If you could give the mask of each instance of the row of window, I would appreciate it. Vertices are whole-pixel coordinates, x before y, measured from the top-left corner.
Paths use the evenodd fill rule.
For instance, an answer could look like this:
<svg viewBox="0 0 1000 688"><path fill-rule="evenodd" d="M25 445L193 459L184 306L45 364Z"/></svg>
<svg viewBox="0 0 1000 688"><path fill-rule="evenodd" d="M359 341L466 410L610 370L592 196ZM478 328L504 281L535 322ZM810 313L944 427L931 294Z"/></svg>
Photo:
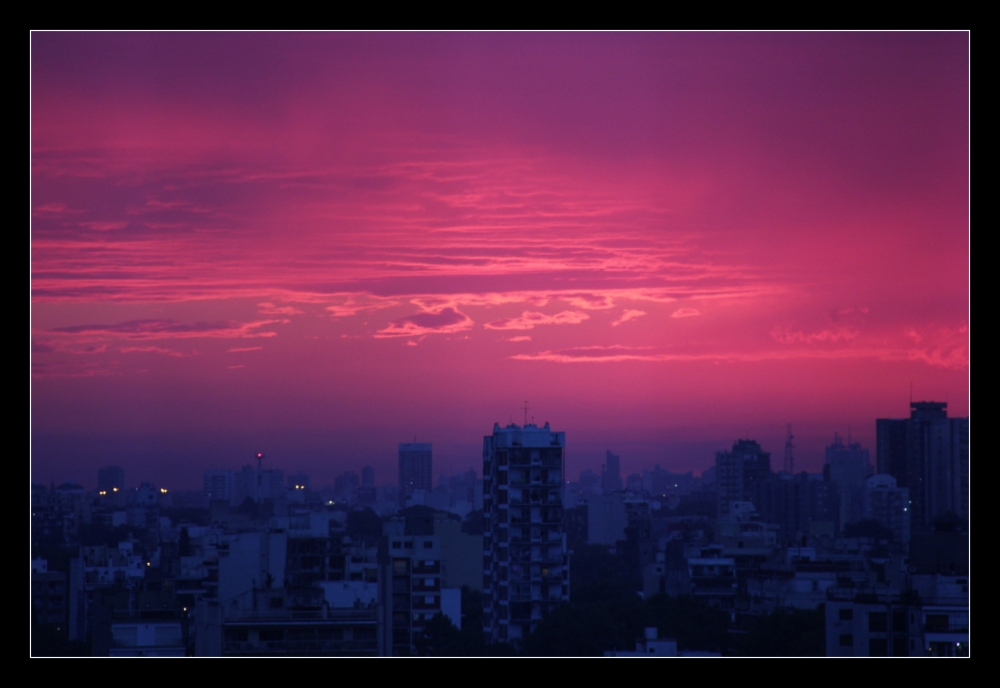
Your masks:
<svg viewBox="0 0 1000 688"><path fill-rule="evenodd" d="M391 546L395 549L415 549L414 541L410 540L405 541L393 541ZM423 540L420 546L424 549L431 549L435 546L432 540Z"/></svg>

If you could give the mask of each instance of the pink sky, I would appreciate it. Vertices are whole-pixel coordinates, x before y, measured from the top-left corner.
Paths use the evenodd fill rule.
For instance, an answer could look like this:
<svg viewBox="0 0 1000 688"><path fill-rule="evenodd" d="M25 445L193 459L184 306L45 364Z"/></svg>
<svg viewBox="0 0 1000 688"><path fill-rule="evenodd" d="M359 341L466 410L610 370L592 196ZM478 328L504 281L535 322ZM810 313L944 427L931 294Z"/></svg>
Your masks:
<svg viewBox="0 0 1000 688"><path fill-rule="evenodd" d="M600 466L606 448L621 455L625 473L653 466L698 473L738 437L756 437L780 464L786 422L796 431L798 468L820 470L823 445L849 431L874 453L874 418L907 416L909 396L948 402L951 415L968 415L969 211L969 47L966 33L443 34L33 33L32 38L32 469L35 479L94 483L99 466L122 464L129 479L195 489L205 468L237 468L262 449L273 467L307 471L322 485L342 471L375 465L379 482L394 481L397 442L433 441L436 473L481 467L481 442L494 423L531 416L567 433L569 475Z"/></svg>

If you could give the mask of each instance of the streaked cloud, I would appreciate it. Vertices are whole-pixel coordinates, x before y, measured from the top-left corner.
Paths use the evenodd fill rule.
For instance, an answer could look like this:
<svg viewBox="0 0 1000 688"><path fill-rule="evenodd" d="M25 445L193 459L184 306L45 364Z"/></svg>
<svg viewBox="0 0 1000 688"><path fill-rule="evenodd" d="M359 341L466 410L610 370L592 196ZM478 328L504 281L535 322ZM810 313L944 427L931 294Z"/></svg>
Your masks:
<svg viewBox="0 0 1000 688"><path fill-rule="evenodd" d="M968 325L962 325L958 327L941 327L909 328L906 335L913 345L906 354L909 360L917 361L944 368L961 369L969 366L969 348Z"/></svg>
<svg viewBox="0 0 1000 688"><path fill-rule="evenodd" d="M257 305L259 313L263 315L280 316L302 315L304 311L298 308L291 306L276 306L275 304L268 302L258 303Z"/></svg>
<svg viewBox="0 0 1000 688"><path fill-rule="evenodd" d="M829 328L812 332L792 331L787 328L777 327L771 330L771 336L777 341L783 344L805 343L810 344L824 342L830 343L854 340L860 336L860 330L854 327L844 326Z"/></svg>
<svg viewBox="0 0 1000 688"><path fill-rule="evenodd" d="M232 321L209 323L185 323L170 319L146 319L127 321L115 324L103 324L81 325L54 328L48 331L51 335L66 335L119 338L131 340L179 339L196 338L250 338L273 337L278 334L272 329L275 324L287 322L283 320L266 320L241 323Z"/></svg>
<svg viewBox="0 0 1000 688"><path fill-rule="evenodd" d="M681 318L692 317L701 315L700 311L697 309L689 307L685 307L675 310L671 315L672 318Z"/></svg>
<svg viewBox="0 0 1000 688"><path fill-rule="evenodd" d="M395 320L374 335L376 338L413 337L431 334L443 334L459 332L470 328L475 324L469 317L457 310L449 307L436 311L426 311Z"/></svg>
<svg viewBox="0 0 1000 688"><path fill-rule="evenodd" d="M549 315L539 312L524 311L520 317L506 318L487 323L483 326L487 329L500 330L530 330L537 326L548 325L578 324L590 318L588 314L577 311L563 311L553 315Z"/></svg>
<svg viewBox="0 0 1000 688"><path fill-rule="evenodd" d="M128 222L90 221L88 222L81 222L80 225L89 229L97 231L111 231L120 230L128 226Z"/></svg>
<svg viewBox="0 0 1000 688"><path fill-rule="evenodd" d="M631 320L647 315L647 313L640 310L626 309L619 318L611 323L612 327L616 327Z"/></svg>
<svg viewBox="0 0 1000 688"><path fill-rule="evenodd" d="M179 358L189 356L193 354L188 354L172 349L162 347L152 346L136 347L122 347L118 349L122 353L153 353L165 355Z"/></svg>
<svg viewBox="0 0 1000 688"><path fill-rule="evenodd" d="M614 302L610 295L606 294L588 294L562 293L557 297L570 303L573 307L585 309L605 309L614 307Z"/></svg>

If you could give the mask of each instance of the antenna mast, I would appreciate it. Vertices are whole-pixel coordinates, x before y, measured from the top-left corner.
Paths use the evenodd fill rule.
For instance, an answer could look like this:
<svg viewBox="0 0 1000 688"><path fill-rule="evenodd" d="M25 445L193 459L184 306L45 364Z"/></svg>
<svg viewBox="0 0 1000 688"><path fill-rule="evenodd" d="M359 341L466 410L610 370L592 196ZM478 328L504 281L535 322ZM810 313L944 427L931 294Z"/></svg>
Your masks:
<svg viewBox="0 0 1000 688"><path fill-rule="evenodd" d="M524 427L526 427L528 418L528 403L527 399L524 403Z"/></svg>
<svg viewBox="0 0 1000 688"><path fill-rule="evenodd" d="M790 474L794 473L793 441L794 437L791 428L790 422L787 426L787 433L784 451L784 471Z"/></svg>

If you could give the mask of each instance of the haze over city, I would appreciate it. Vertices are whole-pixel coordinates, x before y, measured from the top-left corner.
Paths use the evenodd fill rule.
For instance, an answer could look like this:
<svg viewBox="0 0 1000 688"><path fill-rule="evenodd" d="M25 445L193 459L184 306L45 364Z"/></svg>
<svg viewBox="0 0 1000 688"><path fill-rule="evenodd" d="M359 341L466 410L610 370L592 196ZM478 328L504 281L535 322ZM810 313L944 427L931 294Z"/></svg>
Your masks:
<svg viewBox="0 0 1000 688"><path fill-rule="evenodd" d="M752 438L778 457L790 422L796 437L796 468L817 472L836 431L874 450L875 419L908 417L910 399L946 401L952 418L969 415L969 41L964 33L315 34L311 33L33 33L31 39L31 471L42 484L72 480L92 488L99 467L120 465L130 478L183 489L200 488L205 468L237 469L262 450L270 467L309 473L316 485L371 464L380 483L395 480L399 442L433 442L435 474L482 468L483 437L499 422L544 422L565 433L566 476L600 468L608 449L620 456L623 475L653 466L698 474L739 438Z"/></svg>

